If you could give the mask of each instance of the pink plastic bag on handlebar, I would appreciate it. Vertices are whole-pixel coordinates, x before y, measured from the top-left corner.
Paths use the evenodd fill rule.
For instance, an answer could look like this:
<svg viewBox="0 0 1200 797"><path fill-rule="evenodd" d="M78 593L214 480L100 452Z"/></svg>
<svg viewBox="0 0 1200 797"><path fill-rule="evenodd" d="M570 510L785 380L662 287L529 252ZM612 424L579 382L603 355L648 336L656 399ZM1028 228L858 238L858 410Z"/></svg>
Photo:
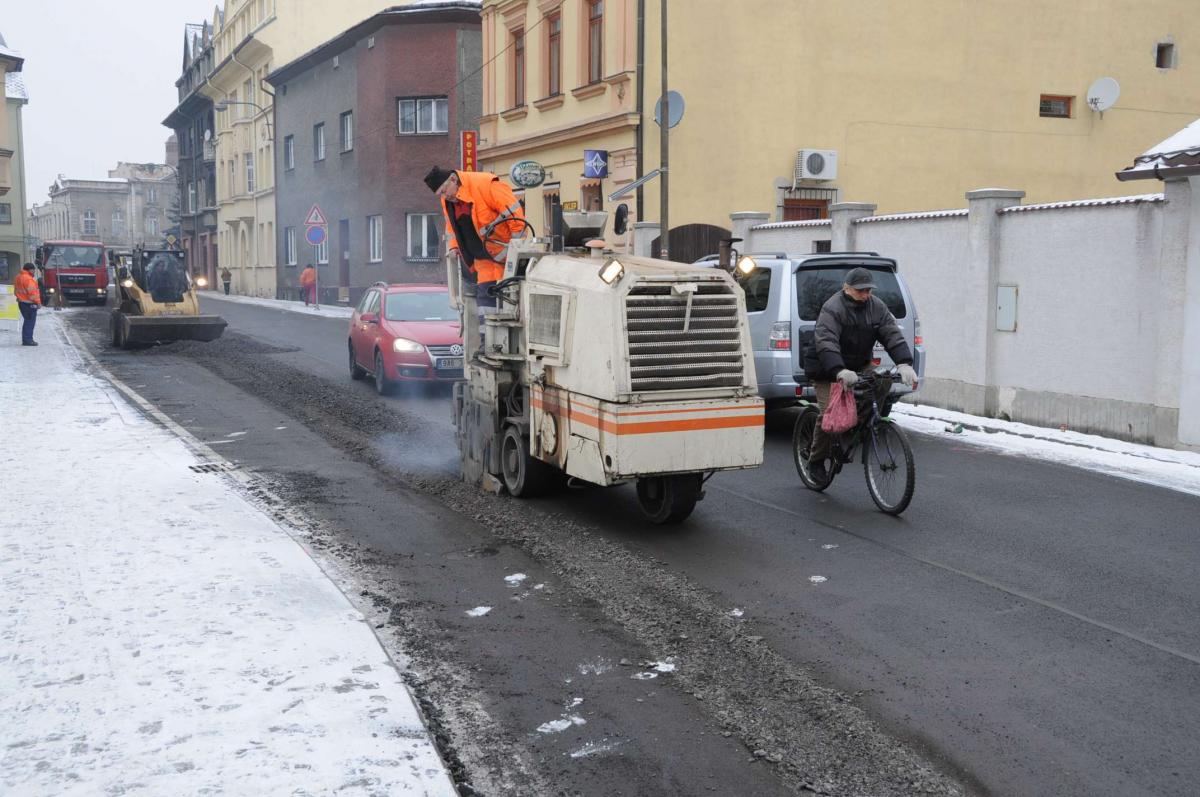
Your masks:
<svg viewBox="0 0 1200 797"><path fill-rule="evenodd" d="M821 427L824 432L831 434L841 434L853 428L857 421L857 411L855 399L852 391L845 389L840 382L835 382L831 388L829 402L824 411L821 422Z"/></svg>

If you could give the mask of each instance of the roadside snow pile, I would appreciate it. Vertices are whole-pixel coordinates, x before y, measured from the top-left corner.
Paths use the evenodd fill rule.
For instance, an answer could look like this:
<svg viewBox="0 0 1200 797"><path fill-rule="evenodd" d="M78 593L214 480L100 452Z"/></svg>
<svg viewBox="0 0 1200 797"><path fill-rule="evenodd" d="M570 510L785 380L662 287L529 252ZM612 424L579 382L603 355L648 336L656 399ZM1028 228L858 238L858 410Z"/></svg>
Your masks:
<svg viewBox="0 0 1200 797"><path fill-rule="evenodd" d="M264 307L289 312L313 316L347 319L351 317L354 308L335 305L322 305L318 307L306 306L303 302L272 299L235 295L227 295L213 291L200 293L201 304L210 300L221 302L226 302Z"/></svg>
<svg viewBox="0 0 1200 797"><path fill-rule="evenodd" d="M356 792L452 795L456 793L409 693L363 617L293 539L246 501L224 477L190 470L203 462L176 438L137 412L115 390L71 364L59 321L51 316L38 325L40 349L21 349L12 336L0 336L0 386L6 421L34 444L0 447L0 466L9 498L44 496L48 474L70 477L50 503L35 511L10 512L0 527L0 702L1 794L271 794Z"/></svg>
<svg viewBox="0 0 1200 797"><path fill-rule="evenodd" d="M896 404L892 413L907 430L942 437L952 436L967 444L986 448L1010 455L1028 457L1091 470L1200 496L1200 454L1120 441L1105 437L980 417L932 407Z"/></svg>

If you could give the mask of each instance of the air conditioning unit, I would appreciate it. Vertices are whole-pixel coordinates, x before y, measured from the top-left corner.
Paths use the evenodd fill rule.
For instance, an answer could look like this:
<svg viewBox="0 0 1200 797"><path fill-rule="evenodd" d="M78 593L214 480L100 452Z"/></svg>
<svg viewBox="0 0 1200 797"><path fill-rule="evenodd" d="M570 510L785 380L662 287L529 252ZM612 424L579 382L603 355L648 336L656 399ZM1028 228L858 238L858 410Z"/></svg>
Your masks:
<svg viewBox="0 0 1200 797"><path fill-rule="evenodd" d="M795 169L795 180L814 180L829 181L837 178L837 150L801 149L797 155Z"/></svg>

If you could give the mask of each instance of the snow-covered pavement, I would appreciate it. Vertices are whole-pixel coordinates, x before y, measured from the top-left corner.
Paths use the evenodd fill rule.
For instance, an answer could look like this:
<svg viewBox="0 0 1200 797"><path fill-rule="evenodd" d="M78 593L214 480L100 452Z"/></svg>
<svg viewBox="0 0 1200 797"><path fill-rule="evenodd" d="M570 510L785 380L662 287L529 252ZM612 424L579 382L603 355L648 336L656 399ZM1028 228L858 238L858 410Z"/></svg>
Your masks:
<svg viewBox="0 0 1200 797"><path fill-rule="evenodd" d="M311 316L348 319L352 316L353 308L336 305L321 304L318 308L299 301L292 301L235 295L228 295L215 291L200 292L201 303L211 299L217 302L228 302L262 307Z"/></svg>
<svg viewBox="0 0 1200 797"><path fill-rule="evenodd" d="M1066 430L1059 430L976 416L923 405L897 404L892 413L906 429L926 434L956 439L965 444L987 448L1003 454L1027 457L1086 469L1200 496L1200 453L1167 449Z"/></svg>
<svg viewBox="0 0 1200 797"><path fill-rule="evenodd" d="M5 432L0 457L5 502L0 529L0 791L11 795L180 794L455 794L454 788L409 693L365 620L295 540L254 506L222 474L195 471L204 461L181 440L133 409L111 385L87 373L77 351L66 342L60 321L46 312L38 323L39 348L21 348L14 326L0 321L0 408Z"/></svg>

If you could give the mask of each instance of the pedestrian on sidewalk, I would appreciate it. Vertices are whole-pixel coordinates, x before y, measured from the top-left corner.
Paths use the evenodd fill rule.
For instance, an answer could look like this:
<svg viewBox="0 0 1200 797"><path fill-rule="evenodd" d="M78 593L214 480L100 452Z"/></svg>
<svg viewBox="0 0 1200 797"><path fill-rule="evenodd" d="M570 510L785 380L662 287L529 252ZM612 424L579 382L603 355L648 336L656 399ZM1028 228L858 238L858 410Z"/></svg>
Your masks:
<svg viewBox="0 0 1200 797"><path fill-rule="evenodd" d="M229 295L232 276L232 274L228 267L223 267L220 274L223 285L225 295Z"/></svg>
<svg viewBox="0 0 1200 797"><path fill-rule="evenodd" d="M37 280L35 276L35 266L27 262L14 281L14 291L22 318L22 346L38 346L37 342L33 338L37 312L42 302Z"/></svg>
<svg viewBox="0 0 1200 797"><path fill-rule="evenodd" d="M314 304L316 300L315 294L317 274L312 264L310 262L300 275L300 284L306 306Z"/></svg>

